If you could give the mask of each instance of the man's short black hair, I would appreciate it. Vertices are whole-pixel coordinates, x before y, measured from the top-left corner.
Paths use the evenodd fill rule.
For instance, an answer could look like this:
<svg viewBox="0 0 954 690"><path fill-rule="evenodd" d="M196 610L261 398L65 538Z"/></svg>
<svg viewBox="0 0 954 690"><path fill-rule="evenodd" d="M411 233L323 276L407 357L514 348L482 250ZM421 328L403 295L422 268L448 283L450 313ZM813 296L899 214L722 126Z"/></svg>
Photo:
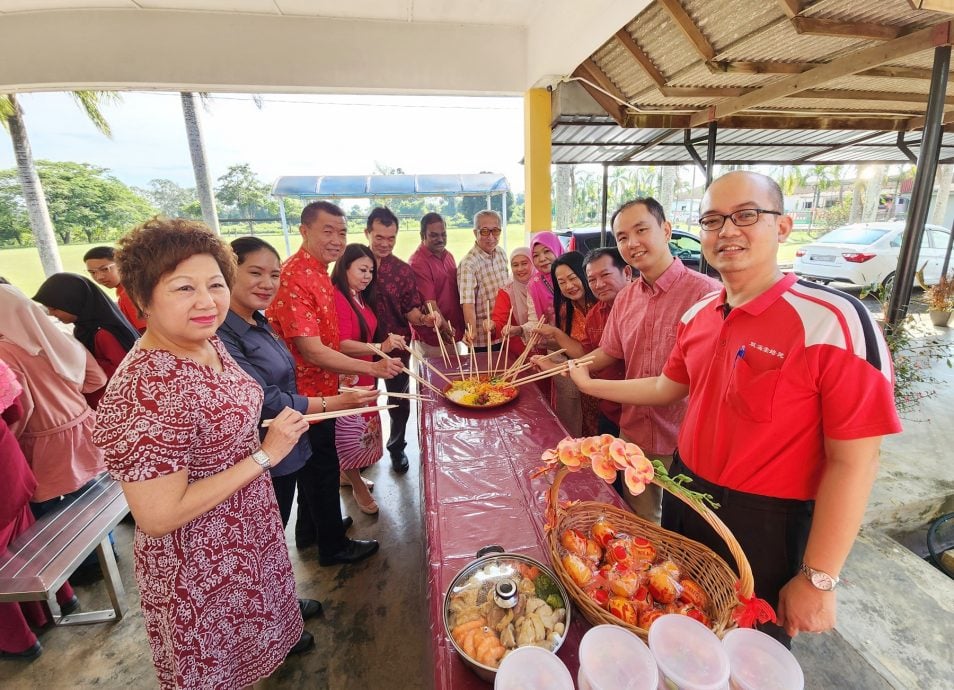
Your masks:
<svg viewBox="0 0 954 690"><path fill-rule="evenodd" d="M426 239L426 229L428 225L439 222L445 223L444 219L439 213L433 212L429 212L422 217L420 223L420 235L422 240Z"/></svg>
<svg viewBox="0 0 954 690"><path fill-rule="evenodd" d="M367 219L366 230L370 231L374 222L377 221L386 227L395 226L400 229L398 218L388 207L377 207L372 210Z"/></svg>
<svg viewBox="0 0 954 690"><path fill-rule="evenodd" d="M610 257L614 266L621 271L625 269L628 265L623 258L617 248L613 247L601 247L590 250L586 255L584 259L584 270L591 263L605 257Z"/></svg>
<svg viewBox="0 0 954 690"><path fill-rule="evenodd" d="M611 231L615 223L616 218L624 211L633 206L641 204L645 206L649 212L662 226L666 221L665 212L661 204L653 197L643 197L628 201L623 204L613 213L610 224Z"/></svg>
<svg viewBox="0 0 954 690"><path fill-rule="evenodd" d="M90 260L101 260L103 259L112 261L115 257L115 249L111 246L98 246L90 249L84 254L83 259L84 262Z"/></svg>
<svg viewBox="0 0 954 690"><path fill-rule="evenodd" d="M325 212L331 215L339 217L345 217L344 211L338 206L333 203L326 201L317 201L308 204L302 211L301 216L301 224L307 227L312 224L320 212Z"/></svg>

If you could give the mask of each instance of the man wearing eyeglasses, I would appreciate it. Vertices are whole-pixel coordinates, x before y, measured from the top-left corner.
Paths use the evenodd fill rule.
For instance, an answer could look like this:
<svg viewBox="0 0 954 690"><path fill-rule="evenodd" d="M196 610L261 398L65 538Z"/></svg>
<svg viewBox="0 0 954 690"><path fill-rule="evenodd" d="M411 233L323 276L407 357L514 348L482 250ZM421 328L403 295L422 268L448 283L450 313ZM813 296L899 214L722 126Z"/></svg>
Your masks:
<svg viewBox="0 0 954 690"><path fill-rule="evenodd" d="M146 321L139 316L138 310L122 286L120 276L114 258L114 248L109 246L96 246L87 251L83 259L90 277L96 282L104 287L116 289L119 309L139 333L143 333L146 327Z"/></svg>
<svg viewBox="0 0 954 690"><path fill-rule="evenodd" d="M501 340L493 340L492 332L489 340L486 326L489 319L488 306L491 312L498 292L508 280L508 261L505 251L498 246L501 230L501 216L494 210L482 210L475 215L474 222L475 245L462 259L458 267L457 279L465 327L474 337L470 338L465 330L464 341L478 351L499 348Z"/></svg>
<svg viewBox="0 0 954 690"><path fill-rule="evenodd" d="M738 171L719 178L706 190L701 209L702 248L708 262L722 273L724 289L697 302L681 318L676 345L660 376L620 382L593 380L578 367L570 374L582 391L628 404L666 405L688 396L688 410L679 434L678 452L671 471L691 476L693 490L711 494L720 507L715 511L739 542L753 569L756 594L777 608L778 624L764 627L786 645L797 632L823 632L834 626L838 577L858 530L877 470L881 436L901 431L893 397L893 375L888 348L870 313L856 298L779 271L776 252L792 231L792 220L784 214L782 193L777 184L762 174ZM663 504L663 526L706 544L732 564L724 542L690 508L668 495Z"/></svg>

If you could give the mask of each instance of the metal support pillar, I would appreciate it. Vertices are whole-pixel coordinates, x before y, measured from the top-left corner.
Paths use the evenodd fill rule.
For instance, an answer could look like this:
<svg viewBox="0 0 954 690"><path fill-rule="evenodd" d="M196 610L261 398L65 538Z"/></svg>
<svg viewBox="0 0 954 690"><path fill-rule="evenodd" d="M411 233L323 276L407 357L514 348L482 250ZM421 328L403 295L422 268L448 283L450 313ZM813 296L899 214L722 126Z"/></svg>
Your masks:
<svg viewBox="0 0 954 690"><path fill-rule="evenodd" d="M291 256L289 231L284 202L284 196L278 197L279 205L279 210L286 253L286 258Z"/></svg>
<svg viewBox="0 0 954 690"><path fill-rule="evenodd" d="M706 190L710 186L713 180L716 151L716 140L718 127L717 122L710 122L708 130L706 164L705 168L706 182ZM700 252L700 256L699 273L707 274L709 265L704 254Z"/></svg>
<svg viewBox="0 0 954 690"><path fill-rule="evenodd" d="M600 247L607 247L607 225L608 199L608 164L603 162L602 188L601 197L601 214L600 237Z"/></svg>
<svg viewBox="0 0 954 690"><path fill-rule="evenodd" d="M890 328L904 320L910 299L925 223L927 218L938 161L942 119L950 64L951 45L935 47L931 82L921 145L917 165L917 171L914 183L894 281L887 309L886 322Z"/></svg>

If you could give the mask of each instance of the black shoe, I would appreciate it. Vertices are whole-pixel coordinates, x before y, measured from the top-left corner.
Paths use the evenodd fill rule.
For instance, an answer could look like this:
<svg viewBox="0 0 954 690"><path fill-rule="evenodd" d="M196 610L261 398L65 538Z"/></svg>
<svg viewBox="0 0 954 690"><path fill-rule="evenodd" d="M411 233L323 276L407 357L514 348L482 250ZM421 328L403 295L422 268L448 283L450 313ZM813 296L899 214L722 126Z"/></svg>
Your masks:
<svg viewBox="0 0 954 690"><path fill-rule="evenodd" d="M409 468L409 461L405 452L402 451L398 454L391 454L391 464L394 471L400 474L406 473Z"/></svg>
<svg viewBox="0 0 954 690"><path fill-rule="evenodd" d="M313 533L309 534L299 533L296 532L295 543L297 549L302 550L306 549L316 544L316 535Z"/></svg>
<svg viewBox="0 0 954 690"><path fill-rule="evenodd" d="M32 646L20 652L12 652L0 651L0 658L29 661L36 659L42 652L42 647L38 639Z"/></svg>
<svg viewBox="0 0 954 690"><path fill-rule="evenodd" d="M315 643L314 638L312 634L304 629L299 640L289 651L286 657L301 654L315 647Z"/></svg>
<svg viewBox="0 0 954 690"><path fill-rule="evenodd" d="M319 564L322 566L331 566L339 564L351 564L359 562L369 557L378 551L379 547L379 543L375 540L355 540L351 539L343 549L337 553L330 556L319 556Z"/></svg>
<svg viewBox="0 0 954 690"><path fill-rule="evenodd" d="M353 518L350 516L344 516L342 520L343 531L348 531L352 527L353 523Z"/></svg>
<svg viewBox="0 0 954 690"><path fill-rule="evenodd" d="M66 616L72 613L77 609L79 604L77 596L74 594L72 598L67 602L60 605L61 615Z"/></svg>
<svg viewBox="0 0 954 690"><path fill-rule="evenodd" d="M314 617L323 615L323 607L320 601L311 599L300 599L299 597L298 602L303 620L308 620Z"/></svg>

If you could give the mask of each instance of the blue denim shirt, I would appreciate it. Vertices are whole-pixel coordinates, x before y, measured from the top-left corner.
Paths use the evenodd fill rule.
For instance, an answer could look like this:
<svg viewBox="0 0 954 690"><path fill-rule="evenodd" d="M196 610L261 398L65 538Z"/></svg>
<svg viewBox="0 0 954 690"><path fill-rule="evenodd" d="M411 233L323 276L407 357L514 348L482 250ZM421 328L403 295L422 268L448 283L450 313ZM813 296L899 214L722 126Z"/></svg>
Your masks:
<svg viewBox="0 0 954 690"><path fill-rule="evenodd" d="M262 419L272 419L287 406L305 414L308 404L308 398L298 394L295 379L294 361L287 348L270 327L263 315L257 312L253 315L258 325L252 325L229 309L225 320L216 333L239 366L259 383L264 392ZM270 471L273 476L286 476L300 469L312 454L307 432L301 436L297 444L279 465ZM267 429L260 428L260 438L264 438Z"/></svg>

